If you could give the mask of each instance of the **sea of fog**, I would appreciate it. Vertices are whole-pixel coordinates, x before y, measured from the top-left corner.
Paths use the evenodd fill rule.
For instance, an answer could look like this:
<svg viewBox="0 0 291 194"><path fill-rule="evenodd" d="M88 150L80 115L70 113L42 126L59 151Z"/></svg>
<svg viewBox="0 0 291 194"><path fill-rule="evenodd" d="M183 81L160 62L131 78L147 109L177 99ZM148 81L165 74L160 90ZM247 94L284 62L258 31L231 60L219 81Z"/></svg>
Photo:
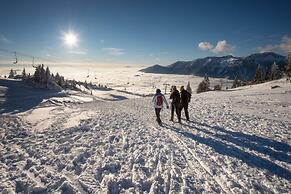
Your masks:
<svg viewBox="0 0 291 194"><path fill-rule="evenodd" d="M74 79L80 81L84 81L91 82L95 84L101 84L114 89L123 90L140 94L153 94L156 88L160 88L164 92L166 88L166 85L175 85L179 87L183 85L186 86L189 81L193 90L197 90L196 89L198 85L203 79L203 78L191 75L158 74L146 73L140 72L141 67L110 67L106 68L102 67L97 67L67 66L51 66L50 69L52 73L56 74L57 72L62 75L67 79ZM24 67L20 65L16 66L8 65L0 65L0 74L3 78L5 74L8 75L11 68L18 70L19 75ZM224 88L231 85L231 81L224 79L216 79L210 79L211 86L222 83L223 87ZM26 66L26 72L33 74L34 68L30 66ZM167 86L167 92L169 92L169 86Z"/></svg>

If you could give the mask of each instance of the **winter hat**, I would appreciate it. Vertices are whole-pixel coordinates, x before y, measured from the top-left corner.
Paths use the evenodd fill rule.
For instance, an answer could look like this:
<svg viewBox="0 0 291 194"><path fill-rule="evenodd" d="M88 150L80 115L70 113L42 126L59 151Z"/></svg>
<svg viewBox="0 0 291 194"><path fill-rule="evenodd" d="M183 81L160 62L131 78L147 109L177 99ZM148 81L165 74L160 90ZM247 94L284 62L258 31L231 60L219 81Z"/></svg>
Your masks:
<svg viewBox="0 0 291 194"><path fill-rule="evenodd" d="M156 93L161 93L161 91L162 90L158 89L157 88Z"/></svg>

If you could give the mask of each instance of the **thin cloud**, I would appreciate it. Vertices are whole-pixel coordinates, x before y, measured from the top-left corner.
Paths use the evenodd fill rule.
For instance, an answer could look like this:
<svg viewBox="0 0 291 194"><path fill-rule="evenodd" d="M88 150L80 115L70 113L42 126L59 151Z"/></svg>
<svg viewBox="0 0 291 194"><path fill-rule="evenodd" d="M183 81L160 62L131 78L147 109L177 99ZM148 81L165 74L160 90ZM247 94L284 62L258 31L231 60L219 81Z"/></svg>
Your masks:
<svg viewBox="0 0 291 194"><path fill-rule="evenodd" d="M258 47L259 51L262 52L281 52L285 54L289 53L290 51L291 53L291 37L287 36L284 36L281 38L281 42L279 44L267 45L266 45L262 47Z"/></svg>
<svg viewBox="0 0 291 194"><path fill-rule="evenodd" d="M106 52L107 54L115 56L120 56L125 54L124 50L119 48L103 48L102 50Z"/></svg>
<svg viewBox="0 0 291 194"><path fill-rule="evenodd" d="M9 44L13 43L14 42L10 40L5 36L1 34L0 35L0 43Z"/></svg>
<svg viewBox="0 0 291 194"><path fill-rule="evenodd" d="M232 45L228 44L226 40L222 40L217 42L216 46L213 45L209 42L200 42L198 45L199 48L204 51L210 51L214 53L230 52L234 50L235 47Z"/></svg>
<svg viewBox="0 0 291 194"><path fill-rule="evenodd" d="M87 52L80 50L70 50L69 52L70 54L83 55L87 55Z"/></svg>

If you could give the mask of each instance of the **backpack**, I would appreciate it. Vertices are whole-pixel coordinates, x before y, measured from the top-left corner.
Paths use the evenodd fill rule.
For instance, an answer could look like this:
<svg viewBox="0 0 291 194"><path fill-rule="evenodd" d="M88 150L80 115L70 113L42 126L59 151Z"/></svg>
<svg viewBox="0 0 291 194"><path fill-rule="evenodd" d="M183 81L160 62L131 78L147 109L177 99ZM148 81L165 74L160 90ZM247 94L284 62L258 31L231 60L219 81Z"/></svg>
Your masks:
<svg viewBox="0 0 291 194"><path fill-rule="evenodd" d="M162 95L158 95L157 97L157 101L156 102L157 106L162 106L163 104L163 96Z"/></svg>

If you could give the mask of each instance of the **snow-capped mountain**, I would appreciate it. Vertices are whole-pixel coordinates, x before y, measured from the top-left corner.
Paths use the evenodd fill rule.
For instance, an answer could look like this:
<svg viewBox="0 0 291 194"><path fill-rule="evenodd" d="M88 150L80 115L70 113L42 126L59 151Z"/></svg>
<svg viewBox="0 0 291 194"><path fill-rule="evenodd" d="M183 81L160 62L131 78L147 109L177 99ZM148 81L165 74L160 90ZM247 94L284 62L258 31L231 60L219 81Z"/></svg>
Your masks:
<svg viewBox="0 0 291 194"><path fill-rule="evenodd" d="M233 79L237 78L243 80L250 80L253 76L258 65L260 64L262 68L266 70L275 62L279 67L282 71L286 62L286 57L272 52L267 52L265 53L258 53L250 55L246 57L237 57L230 55L225 56L221 57L209 57L201 58L191 61L178 61L168 66L164 66L156 65L140 70L140 71L148 73L176 74L184 74L188 75L191 74L199 76L203 76L206 74L211 77L221 77Z"/></svg>

